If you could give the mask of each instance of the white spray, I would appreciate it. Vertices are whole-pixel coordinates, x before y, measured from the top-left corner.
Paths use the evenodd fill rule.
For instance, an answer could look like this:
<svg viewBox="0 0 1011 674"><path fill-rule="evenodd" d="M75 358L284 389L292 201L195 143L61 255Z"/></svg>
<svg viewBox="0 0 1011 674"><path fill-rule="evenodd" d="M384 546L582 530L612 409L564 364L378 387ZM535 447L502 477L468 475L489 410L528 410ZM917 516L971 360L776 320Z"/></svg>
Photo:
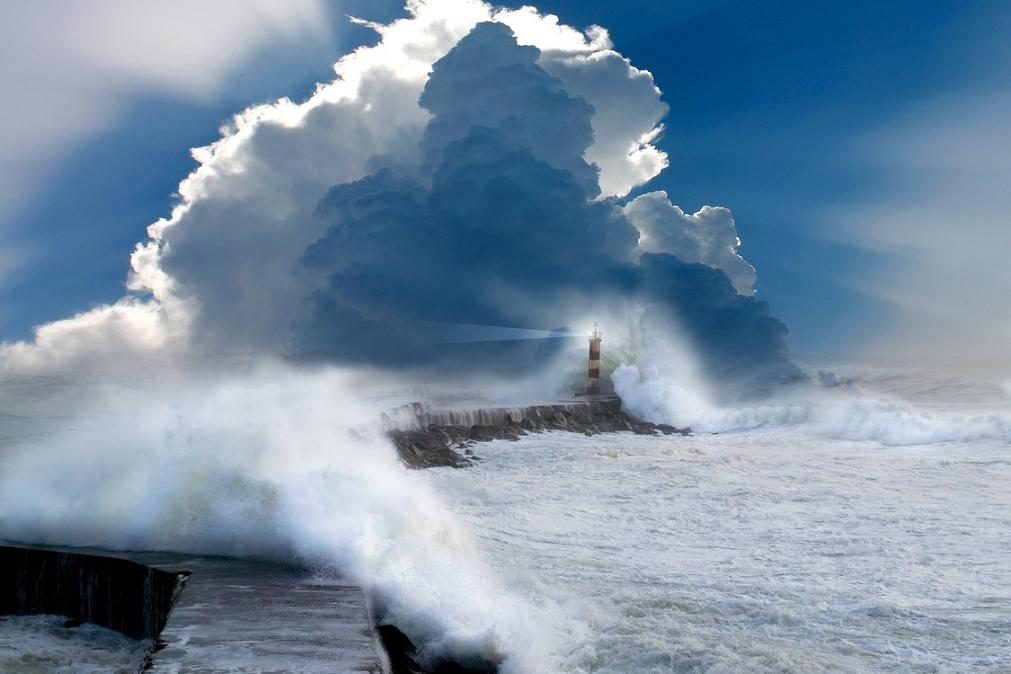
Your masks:
<svg viewBox="0 0 1011 674"><path fill-rule="evenodd" d="M404 469L380 431L364 422L376 416L348 393L350 377L337 371L308 373L274 365L259 365L246 375L203 379L198 386L164 384L138 391L106 383L87 404L58 423L56 430L26 437L0 452L0 537L30 542L239 555L265 555L343 574L380 598L389 619L434 657L442 655L502 661L504 671L541 671L549 661L555 608L548 601L505 588L486 567L470 536L437 499L425 475Z"/></svg>
<svg viewBox="0 0 1011 674"><path fill-rule="evenodd" d="M877 442L888 445L912 445L991 438L1011 438L1011 419L1005 414L963 414L922 409L894 397L866 392L855 386L821 387L813 384L780 391L776 397L760 403L729 406L717 403L690 350L674 329L663 329L641 322L636 325L640 348L614 371L611 380L627 411L647 420L691 427L698 432L723 432L771 426L802 426L824 436L838 439Z"/></svg>

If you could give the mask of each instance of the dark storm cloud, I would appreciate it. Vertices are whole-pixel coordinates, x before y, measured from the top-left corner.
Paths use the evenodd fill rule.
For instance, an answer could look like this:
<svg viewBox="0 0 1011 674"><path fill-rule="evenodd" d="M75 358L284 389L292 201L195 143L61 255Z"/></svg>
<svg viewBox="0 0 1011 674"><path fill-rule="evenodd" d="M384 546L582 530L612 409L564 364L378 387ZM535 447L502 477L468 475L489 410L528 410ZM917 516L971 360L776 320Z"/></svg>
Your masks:
<svg viewBox="0 0 1011 674"><path fill-rule="evenodd" d="M320 202L317 212L327 232L306 250L301 265L317 285L295 326L294 346L301 354L385 365L421 365L449 357L473 366L507 370L533 365L552 352L553 343L488 343L466 346L441 344L432 324L467 323L551 329L581 313L632 300L678 322L699 351L708 371L725 378L790 377L798 372L789 362L784 340L786 329L761 302L737 294L725 273L702 264L687 264L668 254L638 254L639 232L611 200L597 200L596 169L582 159L593 139L590 124L593 109L537 65L537 49L517 45L510 29L500 23L483 23L436 64L420 100L433 115L424 134L421 174L387 167L358 181L335 185Z"/></svg>
<svg viewBox="0 0 1011 674"><path fill-rule="evenodd" d="M548 74L537 62L540 52L534 47L518 45L510 29L502 23L481 23L437 63L420 99L420 104L434 115L425 132L422 144L429 166L439 161L442 150L454 141L466 137L474 127L495 128L507 145L524 148L554 167L569 171L590 196L598 195L598 169L584 161L584 154L593 142L592 118L594 109L584 98L571 96L564 90L562 81Z"/></svg>
<svg viewBox="0 0 1011 674"><path fill-rule="evenodd" d="M684 263L672 255L647 253L642 256L637 269L639 281L638 291L656 308L669 313L683 329L701 356L707 373L718 381L733 381L759 386L769 383L791 381L801 376L800 370L790 362L785 339L788 333L786 326L771 314L768 304L753 297L738 295L726 273L699 263Z"/></svg>

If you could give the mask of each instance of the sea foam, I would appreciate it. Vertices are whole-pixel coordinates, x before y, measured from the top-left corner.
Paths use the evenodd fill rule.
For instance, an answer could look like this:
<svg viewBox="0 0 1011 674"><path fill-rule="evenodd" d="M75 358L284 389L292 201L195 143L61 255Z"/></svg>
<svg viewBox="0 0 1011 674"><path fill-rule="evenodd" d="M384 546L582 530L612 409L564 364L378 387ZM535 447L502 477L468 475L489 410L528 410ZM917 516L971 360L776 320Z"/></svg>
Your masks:
<svg viewBox="0 0 1011 674"><path fill-rule="evenodd" d="M553 606L506 587L487 567L470 534L442 504L424 474L406 470L374 420L378 416L349 391L349 377L335 370L312 372L262 364L245 375L198 377L178 386L167 382L139 388L105 382L73 405L56 418L39 411L39 426L0 451L0 537L28 542L233 555L264 555L351 578L377 599L385 620L394 623L422 647L423 657L502 662L504 671L538 671L549 653Z"/></svg>
<svg viewBox="0 0 1011 674"><path fill-rule="evenodd" d="M702 387L686 385L678 377L655 367L624 364L613 373L614 386L628 411L647 420L691 427L699 432L724 432L768 427L797 426L834 439L878 442L887 445L917 445L991 438L1011 438L1011 419L1000 413L972 413L940 412L923 409L893 397L877 395L852 387L825 390L811 384L783 392L776 397L758 404L721 405L712 401Z"/></svg>

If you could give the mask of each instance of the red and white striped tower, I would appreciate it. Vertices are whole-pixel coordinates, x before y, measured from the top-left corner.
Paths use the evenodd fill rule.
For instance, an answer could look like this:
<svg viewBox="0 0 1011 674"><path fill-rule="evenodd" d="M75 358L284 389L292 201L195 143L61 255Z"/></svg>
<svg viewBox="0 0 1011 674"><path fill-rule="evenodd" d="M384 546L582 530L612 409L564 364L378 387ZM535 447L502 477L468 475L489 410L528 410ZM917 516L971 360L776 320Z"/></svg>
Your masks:
<svg viewBox="0 0 1011 674"><path fill-rule="evenodd" d="M602 336L595 321L593 330L589 334L589 353L588 376L586 395L595 395L600 393L600 359Z"/></svg>

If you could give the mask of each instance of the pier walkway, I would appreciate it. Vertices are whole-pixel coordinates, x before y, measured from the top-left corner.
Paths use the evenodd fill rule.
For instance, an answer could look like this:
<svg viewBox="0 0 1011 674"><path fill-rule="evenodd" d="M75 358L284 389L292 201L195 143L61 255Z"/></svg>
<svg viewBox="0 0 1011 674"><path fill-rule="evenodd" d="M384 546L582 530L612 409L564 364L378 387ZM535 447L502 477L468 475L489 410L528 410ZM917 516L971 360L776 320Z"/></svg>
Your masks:
<svg viewBox="0 0 1011 674"><path fill-rule="evenodd" d="M0 565L5 573L0 588L0 613L16 614L53 613L109 627L135 638L151 639L161 630L155 647L148 655L146 672L181 674L189 672L204 674L383 674L389 671L387 658L374 629L366 599L359 587L338 579L321 579L298 567L258 560L143 552L114 552L90 549L25 546L0 546ZM165 621L172 594L177 597Z"/></svg>
<svg viewBox="0 0 1011 674"><path fill-rule="evenodd" d="M382 674L385 657L372 626L365 598L359 587L340 581L324 581L294 567L253 560L208 557L174 558L164 563L173 568L184 568L192 573L161 634L162 648L152 655L149 673L199 672L208 674L248 672L306 674Z"/></svg>

